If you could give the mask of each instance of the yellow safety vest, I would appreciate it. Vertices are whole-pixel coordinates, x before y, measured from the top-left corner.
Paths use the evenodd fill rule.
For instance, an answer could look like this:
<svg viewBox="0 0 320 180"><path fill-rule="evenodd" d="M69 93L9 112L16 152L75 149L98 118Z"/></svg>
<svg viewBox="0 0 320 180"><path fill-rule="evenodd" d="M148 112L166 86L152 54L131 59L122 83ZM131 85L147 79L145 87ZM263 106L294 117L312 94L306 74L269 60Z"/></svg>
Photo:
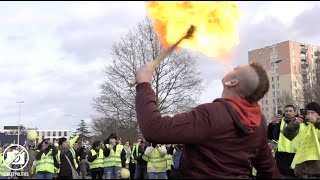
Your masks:
<svg viewBox="0 0 320 180"><path fill-rule="evenodd" d="M72 148L70 148L70 150L72 154L74 161L75 167L77 170L78 166L76 159L80 160L78 159L81 157L78 156L77 158L75 150Z"/></svg>
<svg viewBox="0 0 320 180"><path fill-rule="evenodd" d="M75 167L76 170L78 168L78 164L76 162L75 152L71 150L73 148L70 148L70 151L72 154ZM61 152L59 149L58 152L56 156L56 159L59 165L61 165L61 159L60 158ZM55 168L55 173L59 173L60 172L60 168Z"/></svg>
<svg viewBox="0 0 320 180"><path fill-rule="evenodd" d="M4 162L3 159L3 155L4 154L0 153L0 176L4 176L8 173L12 171L6 166L6 163L9 167L12 166L8 164L10 163L8 159L7 158Z"/></svg>
<svg viewBox="0 0 320 180"><path fill-rule="evenodd" d="M103 154L103 150L101 149L100 148L98 156L93 162L89 162L89 165L90 169L99 168L103 168L104 166L103 159L104 155ZM97 154L95 150L93 149L90 151L93 157L94 156Z"/></svg>
<svg viewBox="0 0 320 180"><path fill-rule="evenodd" d="M291 165L292 169L294 169L297 164L300 164L306 161L314 160L319 161L320 159L320 145L319 141L320 135L320 130L316 129L313 123L309 123L307 127L296 136L292 141L294 148L297 150Z"/></svg>
<svg viewBox="0 0 320 180"><path fill-rule="evenodd" d="M283 130L284 128L287 124L284 119L285 118L282 118L280 126L280 131L278 143L278 148L277 146L278 150L276 151L280 152L295 153L295 150L292 145L292 142L283 135Z"/></svg>
<svg viewBox="0 0 320 180"><path fill-rule="evenodd" d="M135 143L137 144L134 144L131 152L131 161L133 164L137 164L137 161L135 160L133 154L135 149L136 151L136 156L138 156L138 151L139 143Z"/></svg>
<svg viewBox="0 0 320 180"><path fill-rule="evenodd" d="M48 153L48 154L43 153L41 157L41 159L36 161L36 173L39 172L48 172L53 174L54 172L55 167L54 166L54 160L52 154L52 149L50 149ZM36 151L39 152L39 150Z"/></svg>
<svg viewBox="0 0 320 180"><path fill-rule="evenodd" d="M171 154L167 154L165 155L167 166L167 170L171 170L171 165L173 165L173 158Z"/></svg>
<svg viewBox="0 0 320 180"><path fill-rule="evenodd" d="M123 149L123 145L118 145L120 144L116 145L116 151L114 151L112 147L112 149L110 149L110 153L109 156L104 158L104 167L110 167L114 166L118 167L122 167L121 158L121 153ZM106 147L109 148L109 144L107 144Z"/></svg>
<svg viewBox="0 0 320 180"><path fill-rule="evenodd" d="M252 174L253 176L257 176L257 171L253 166L252 170Z"/></svg>
<svg viewBox="0 0 320 180"><path fill-rule="evenodd" d="M130 158L127 158L126 159L126 164L129 164L130 162ZM125 148L126 156L127 157L127 154L128 150L126 149ZM130 155L131 157L131 154Z"/></svg>
<svg viewBox="0 0 320 180"><path fill-rule="evenodd" d="M161 168L165 168L167 164L166 159L165 157L161 157L160 154L160 152L156 149L154 149L151 153L149 157L147 167L154 167Z"/></svg>

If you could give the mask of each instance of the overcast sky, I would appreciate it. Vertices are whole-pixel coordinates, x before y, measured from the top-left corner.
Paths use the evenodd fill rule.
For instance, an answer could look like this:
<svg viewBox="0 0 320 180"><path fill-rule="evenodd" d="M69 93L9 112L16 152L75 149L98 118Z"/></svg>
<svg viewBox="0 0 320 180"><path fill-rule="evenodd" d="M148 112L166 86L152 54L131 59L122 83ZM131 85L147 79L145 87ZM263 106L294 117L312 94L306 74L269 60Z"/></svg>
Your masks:
<svg viewBox="0 0 320 180"><path fill-rule="evenodd" d="M18 125L19 109L16 101L25 101L21 106L21 123L29 127L37 127L41 129L61 129L74 130L81 119L89 120L90 115L95 113L92 107L92 98L97 97L100 91L98 87L104 79L104 66L111 63L108 50L114 41L118 39L147 15L144 2L0 2L0 47L1 51L0 70L0 125ZM264 47L271 44L288 40L300 41L320 46L320 24L318 23L320 8L320 2L237 2L244 15L239 24L240 44L235 50L231 58L232 64L237 65L247 62L247 51L254 49ZM203 56L199 56L198 63L206 86L200 99L200 103L212 101L221 95L222 87L220 81L226 71L222 66L217 63L218 58L210 58Z"/></svg>

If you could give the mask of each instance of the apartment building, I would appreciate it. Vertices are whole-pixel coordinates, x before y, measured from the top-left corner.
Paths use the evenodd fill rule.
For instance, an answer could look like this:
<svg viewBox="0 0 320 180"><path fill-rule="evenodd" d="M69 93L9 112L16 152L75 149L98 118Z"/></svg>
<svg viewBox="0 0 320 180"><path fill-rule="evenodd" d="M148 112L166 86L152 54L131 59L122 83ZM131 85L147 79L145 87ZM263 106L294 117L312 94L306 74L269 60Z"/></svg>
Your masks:
<svg viewBox="0 0 320 180"><path fill-rule="evenodd" d="M319 46L293 41L286 41L271 45L261 48L249 51L248 54L248 62L258 62L265 68L268 74L270 82L270 90L260 102L263 114L264 114L269 122L276 113L278 109L285 109L281 105L280 99L285 94L291 95L298 109L304 107L305 104L306 94L303 93L305 88L310 88L315 84L320 82L320 50Z"/></svg>

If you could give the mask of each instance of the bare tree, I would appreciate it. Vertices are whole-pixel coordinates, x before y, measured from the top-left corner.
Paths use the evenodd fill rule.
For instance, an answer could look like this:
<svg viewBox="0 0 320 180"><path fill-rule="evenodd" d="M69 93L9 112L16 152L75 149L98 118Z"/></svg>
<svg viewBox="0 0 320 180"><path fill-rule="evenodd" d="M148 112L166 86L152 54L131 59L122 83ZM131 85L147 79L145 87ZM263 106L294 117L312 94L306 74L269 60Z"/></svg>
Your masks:
<svg viewBox="0 0 320 180"><path fill-rule="evenodd" d="M163 48L160 44L157 36L153 30L152 21L147 18L143 21L138 23L137 27L121 38L118 42L114 43L112 50L113 64L105 68L107 80L100 86L101 90L101 95L94 99L93 108L100 114L100 118L93 118L93 128L101 132L106 128L104 124L110 125L114 123L116 127L109 126L108 128L121 129L128 129L137 127L135 107L135 88L130 86L130 82L134 77L135 73L139 67L153 60L159 55ZM199 76L200 74L196 68L195 57L191 56L187 51L182 49L174 53L164 60L154 72L152 86L155 91L158 104L160 110L163 115L170 115L188 110L197 103L196 101L200 94L202 85L202 81Z"/></svg>
<svg viewBox="0 0 320 180"><path fill-rule="evenodd" d="M279 105L283 108L287 105L292 105L296 107L300 107L300 106L299 102L301 101L296 101L298 100L294 98L291 92L287 91L282 91L281 94L280 99L279 97L280 102L279 100Z"/></svg>

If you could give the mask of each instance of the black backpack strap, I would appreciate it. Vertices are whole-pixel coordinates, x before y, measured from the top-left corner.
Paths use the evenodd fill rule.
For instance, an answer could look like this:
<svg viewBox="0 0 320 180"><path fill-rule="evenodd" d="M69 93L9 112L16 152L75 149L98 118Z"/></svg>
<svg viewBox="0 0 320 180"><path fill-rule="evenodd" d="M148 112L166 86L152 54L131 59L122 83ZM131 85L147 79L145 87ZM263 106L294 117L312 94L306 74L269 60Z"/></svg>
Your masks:
<svg viewBox="0 0 320 180"><path fill-rule="evenodd" d="M223 104L225 106L233 120L235 124L238 128L241 135L248 135L249 133L248 129L247 129L241 124L239 115L238 114L234 108L225 100L221 98L217 98L219 99L215 99L214 102L219 102Z"/></svg>

